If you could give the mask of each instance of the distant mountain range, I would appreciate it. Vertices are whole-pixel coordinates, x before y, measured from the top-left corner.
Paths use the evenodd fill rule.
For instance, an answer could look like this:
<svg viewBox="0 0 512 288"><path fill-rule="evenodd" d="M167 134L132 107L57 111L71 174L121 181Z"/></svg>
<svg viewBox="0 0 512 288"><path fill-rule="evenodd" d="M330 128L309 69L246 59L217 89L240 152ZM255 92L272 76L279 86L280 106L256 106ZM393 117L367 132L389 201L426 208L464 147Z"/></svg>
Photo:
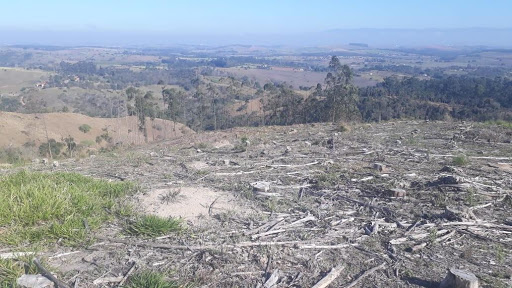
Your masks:
<svg viewBox="0 0 512 288"><path fill-rule="evenodd" d="M0 45L35 45L78 46L144 46L203 45L211 46L239 44L249 45L288 46L300 47L313 46L327 46L346 45L350 43L360 43L367 44L371 47L390 47L449 46L480 46L506 48L512 48L512 28L471 28L449 29L375 29L371 28L353 29L337 29L315 33L258 35L254 34L228 35L176 35L163 32L124 32L97 30L65 31L38 31L6 29L0 29Z"/></svg>

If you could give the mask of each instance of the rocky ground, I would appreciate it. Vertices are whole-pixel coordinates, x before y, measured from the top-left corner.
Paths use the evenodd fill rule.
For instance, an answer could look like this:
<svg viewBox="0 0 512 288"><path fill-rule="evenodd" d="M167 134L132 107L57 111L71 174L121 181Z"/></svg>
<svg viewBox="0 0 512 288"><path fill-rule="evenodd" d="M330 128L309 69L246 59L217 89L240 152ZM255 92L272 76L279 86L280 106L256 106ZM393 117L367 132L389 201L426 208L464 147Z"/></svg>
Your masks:
<svg viewBox="0 0 512 288"><path fill-rule="evenodd" d="M148 239L125 236L114 222L91 235L91 244L76 249L57 245L45 254L48 264L68 283L76 283L76 287L108 287L117 285L119 280L131 270L145 268L168 272L174 278L197 287L312 287L329 274L334 279L330 287L437 287L449 269L454 267L472 272L479 278L482 287L511 287L512 283L512 191L512 131L501 127L472 123L424 122L406 122L354 125L349 132L339 125L317 124L283 127L239 128L228 131L201 133L137 148L117 151L75 161L62 161L57 169L37 163L30 169L72 171L114 181L132 180L140 185L140 191L132 200L139 211L165 216L184 217L189 229L177 235Z"/></svg>

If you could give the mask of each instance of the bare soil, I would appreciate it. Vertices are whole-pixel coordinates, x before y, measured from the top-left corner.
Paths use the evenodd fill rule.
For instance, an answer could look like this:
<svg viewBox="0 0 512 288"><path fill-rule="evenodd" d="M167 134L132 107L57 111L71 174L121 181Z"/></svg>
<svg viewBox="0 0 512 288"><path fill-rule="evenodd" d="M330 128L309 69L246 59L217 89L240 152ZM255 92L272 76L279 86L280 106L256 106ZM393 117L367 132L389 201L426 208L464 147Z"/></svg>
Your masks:
<svg viewBox="0 0 512 288"><path fill-rule="evenodd" d="M233 195L222 191L216 191L207 187L181 187L172 189L156 189L139 195L138 199L145 214L152 214L164 217L170 217L181 218L185 220L189 223L196 223L211 214L220 212L229 213L235 212L240 209L236 203ZM170 199L165 198L170 193L179 193Z"/></svg>

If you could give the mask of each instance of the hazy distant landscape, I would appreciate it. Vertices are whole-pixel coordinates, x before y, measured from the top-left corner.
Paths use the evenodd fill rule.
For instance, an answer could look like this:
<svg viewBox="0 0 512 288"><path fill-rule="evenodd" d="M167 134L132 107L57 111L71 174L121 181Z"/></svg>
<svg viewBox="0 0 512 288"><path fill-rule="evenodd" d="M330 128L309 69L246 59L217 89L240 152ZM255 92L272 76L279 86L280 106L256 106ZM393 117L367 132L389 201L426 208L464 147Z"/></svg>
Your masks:
<svg viewBox="0 0 512 288"><path fill-rule="evenodd" d="M0 45L7 45L20 44L24 45L75 46L125 46L140 47L144 45L158 47L173 45L199 45L214 46L238 44L243 45L253 45L299 47L336 46L351 43L363 43L376 47L386 48L432 46L471 46L512 48L512 28L468 28L446 29L392 29L362 28L360 29L340 29L320 30L313 33L268 33L208 34L196 34L170 33L151 31L142 33L121 31L113 31L97 29L91 30L14 30L0 29L1 36Z"/></svg>

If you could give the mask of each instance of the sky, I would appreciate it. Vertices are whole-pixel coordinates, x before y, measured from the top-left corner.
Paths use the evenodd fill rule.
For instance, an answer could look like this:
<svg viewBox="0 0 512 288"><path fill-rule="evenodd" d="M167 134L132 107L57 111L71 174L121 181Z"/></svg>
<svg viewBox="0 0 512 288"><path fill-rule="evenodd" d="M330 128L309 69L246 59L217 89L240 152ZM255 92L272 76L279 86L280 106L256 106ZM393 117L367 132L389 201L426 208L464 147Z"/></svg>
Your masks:
<svg viewBox="0 0 512 288"><path fill-rule="evenodd" d="M181 35L191 34L226 35L261 34L293 34L318 32L337 29L372 28L408 28L412 29L435 28L462 28L477 27L512 28L512 0L359 0L261 0L255 1L233 0L194 0L182 1L146 0L142 1L128 0L32 0L0 0L0 29L21 30L58 30L65 31L76 30L97 31L162 32Z"/></svg>

